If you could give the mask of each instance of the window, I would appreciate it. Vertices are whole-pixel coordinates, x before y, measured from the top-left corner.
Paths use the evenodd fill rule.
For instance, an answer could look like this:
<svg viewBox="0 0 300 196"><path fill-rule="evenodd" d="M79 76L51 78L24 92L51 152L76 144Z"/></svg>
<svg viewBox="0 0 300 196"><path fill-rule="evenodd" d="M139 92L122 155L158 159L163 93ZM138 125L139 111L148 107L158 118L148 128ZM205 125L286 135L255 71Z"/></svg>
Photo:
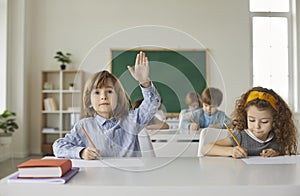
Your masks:
<svg viewBox="0 0 300 196"><path fill-rule="evenodd" d="M292 93L293 80L291 60L292 59L291 42L291 17L290 0L249 0L249 8L251 13L252 25L252 48L253 76L253 86L262 86L267 88L271 88L279 94L291 105L292 103L293 91Z"/></svg>
<svg viewBox="0 0 300 196"><path fill-rule="evenodd" d="M289 0L250 0L250 12L289 12L290 5Z"/></svg>

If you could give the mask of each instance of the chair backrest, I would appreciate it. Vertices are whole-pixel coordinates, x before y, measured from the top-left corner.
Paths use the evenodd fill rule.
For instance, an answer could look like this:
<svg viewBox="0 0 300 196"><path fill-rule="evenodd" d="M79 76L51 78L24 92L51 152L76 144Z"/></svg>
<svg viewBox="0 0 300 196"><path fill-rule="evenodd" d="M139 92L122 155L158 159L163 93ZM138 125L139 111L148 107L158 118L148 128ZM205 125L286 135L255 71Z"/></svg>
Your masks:
<svg viewBox="0 0 300 196"><path fill-rule="evenodd" d="M151 140L149 135L146 129L143 129L138 135L139 142L140 146L140 150L141 150L142 157L156 157Z"/></svg>
<svg viewBox="0 0 300 196"><path fill-rule="evenodd" d="M212 143L220 139L221 139L225 138L228 134L228 131L225 129L207 128L203 129L202 128L199 138L198 156L199 157L203 156L207 153L205 152L203 152L203 146L209 143Z"/></svg>

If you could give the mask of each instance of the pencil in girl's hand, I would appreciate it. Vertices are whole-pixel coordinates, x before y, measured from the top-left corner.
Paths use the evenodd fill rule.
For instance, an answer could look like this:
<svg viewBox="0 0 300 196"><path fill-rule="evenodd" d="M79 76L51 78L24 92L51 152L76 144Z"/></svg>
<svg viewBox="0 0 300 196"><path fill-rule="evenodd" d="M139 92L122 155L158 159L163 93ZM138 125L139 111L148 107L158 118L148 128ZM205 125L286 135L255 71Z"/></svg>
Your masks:
<svg viewBox="0 0 300 196"><path fill-rule="evenodd" d="M234 135L231 130L225 122L224 123L224 124L227 129L234 140L236 144L240 147L241 147L240 143L239 143Z"/></svg>

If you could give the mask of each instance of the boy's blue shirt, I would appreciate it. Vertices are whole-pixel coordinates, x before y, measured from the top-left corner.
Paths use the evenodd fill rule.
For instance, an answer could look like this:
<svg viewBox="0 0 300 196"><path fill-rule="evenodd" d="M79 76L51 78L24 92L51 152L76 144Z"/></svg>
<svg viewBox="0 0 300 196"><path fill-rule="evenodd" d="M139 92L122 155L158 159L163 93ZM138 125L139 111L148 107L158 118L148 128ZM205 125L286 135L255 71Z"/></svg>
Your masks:
<svg viewBox="0 0 300 196"><path fill-rule="evenodd" d="M205 112L204 112L203 108L201 108L196 110L191 113L191 118L193 118L198 125L199 123L200 128L205 128L209 126L211 124L217 124L222 125L222 128L227 128L222 124L225 122L230 122L229 118L226 115L223 111L217 110L217 112L212 115L211 114L210 124L207 125L205 122L205 115L204 117ZM192 122L188 119L190 118L186 118L182 121L180 129L181 128L183 130L189 130L189 127L191 123Z"/></svg>
<svg viewBox="0 0 300 196"><path fill-rule="evenodd" d="M138 109L133 110L129 110L128 114L118 121L114 118L108 119L108 120L98 115L92 117L84 118L75 124L70 133L63 138L56 140L53 145L53 149L55 157L61 157L75 159L80 159L80 152L85 148L90 146L90 144L83 132L81 128L82 126L86 130L89 136L103 157L132 157L141 156L140 147L138 139L138 134L148 123L152 118L160 106L160 97L156 89L153 84L148 88L141 88L144 100Z"/></svg>
<svg viewBox="0 0 300 196"><path fill-rule="evenodd" d="M215 114L214 114L210 116L208 115L204 112L204 127L208 127L211 123L211 121L213 117Z"/></svg>

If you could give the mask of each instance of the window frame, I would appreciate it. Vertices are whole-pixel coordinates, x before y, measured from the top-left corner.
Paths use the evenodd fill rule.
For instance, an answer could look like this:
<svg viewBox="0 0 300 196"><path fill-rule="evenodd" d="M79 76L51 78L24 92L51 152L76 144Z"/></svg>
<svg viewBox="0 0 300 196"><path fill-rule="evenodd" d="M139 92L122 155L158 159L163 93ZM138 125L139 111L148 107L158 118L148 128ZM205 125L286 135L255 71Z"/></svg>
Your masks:
<svg viewBox="0 0 300 196"><path fill-rule="evenodd" d="M287 22L288 28L287 26L288 34L288 89L288 99L287 101L289 105L293 107L293 109L297 108L295 104L294 97L295 93L294 82L294 62L293 57L294 59L293 42L293 29L292 12L293 0L289 0L289 12L251 12L250 9L250 0L249 0L249 4L250 22L250 31L251 39L250 37L251 45L251 53L252 75L251 82L253 87L254 83L254 73L253 68L254 70L253 57L253 17L283 17L287 18Z"/></svg>

